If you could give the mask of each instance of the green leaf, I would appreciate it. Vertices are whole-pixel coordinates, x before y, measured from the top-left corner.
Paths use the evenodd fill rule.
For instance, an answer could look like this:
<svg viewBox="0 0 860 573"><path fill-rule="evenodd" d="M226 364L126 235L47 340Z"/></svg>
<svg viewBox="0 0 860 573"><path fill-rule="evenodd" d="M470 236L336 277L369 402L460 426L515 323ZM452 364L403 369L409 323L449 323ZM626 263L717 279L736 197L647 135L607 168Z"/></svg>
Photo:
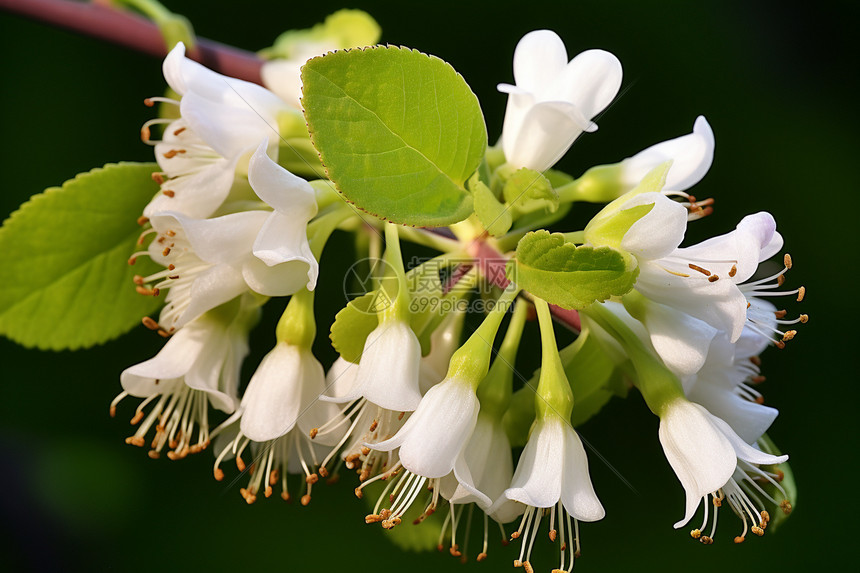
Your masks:
<svg viewBox="0 0 860 573"><path fill-rule="evenodd" d="M521 168L513 173L504 184L503 191L503 196L507 204L514 208L517 213L522 214L541 210L556 211L559 204L559 198L548 178L539 172L526 168Z"/></svg>
<svg viewBox="0 0 860 573"><path fill-rule="evenodd" d="M509 279L525 290L551 303L567 309L581 309L596 301L602 302L613 296L621 296L632 289L638 272L630 256L610 248L577 247L571 243L566 243L562 234L542 230L528 234L519 242L515 258L508 262L507 273Z"/></svg>
<svg viewBox="0 0 860 573"><path fill-rule="evenodd" d="M499 201L487 185L478 179L476 174L470 182L475 212L480 222L489 233L494 236L501 236L509 230L513 222L511 211L503 204Z"/></svg>
<svg viewBox="0 0 860 573"><path fill-rule="evenodd" d="M259 51L261 56L267 58L307 59L309 50L318 47L314 51L318 53L334 48L338 49L371 45L377 43L381 34L381 29L375 20L368 14L360 10L342 9L326 17L325 21L307 29L286 31L275 40L273 47Z"/></svg>
<svg viewBox="0 0 860 573"><path fill-rule="evenodd" d="M25 346L54 350L83 348L103 343L124 333L139 323L142 317L155 311L161 303L159 298L137 295L133 281L134 274L148 274L158 268L147 259L141 258L133 268L127 264L141 230L135 221L158 188L150 177L157 164L120 163L93 170L33 197L7 219L0 230L0 291L0 333Z"/></svg>
<svg viewBox="0 0 860 573"><path fill-rule="evenodd" d="M384 304L382 296L375 291L371 291L350 301L342 310L337 313L331 327L330 336L334 349L347 361L355 363L359 362L367 336L378 326L378 320L377 313L379 304Z"/></svg>
<svg viewBox="0 0 860 573"><path fill-rule="evenodd" d="M478 100L461 76L446 62L410 49L380 46L361 50L338 51L310 60L302 69L304 95L302 100L311 137L330 178L346 199L373 215L398 223L421 226L449 225L465 219L472 213L472 198L463 185L480 166L487 144L487 133Z"/></svg>

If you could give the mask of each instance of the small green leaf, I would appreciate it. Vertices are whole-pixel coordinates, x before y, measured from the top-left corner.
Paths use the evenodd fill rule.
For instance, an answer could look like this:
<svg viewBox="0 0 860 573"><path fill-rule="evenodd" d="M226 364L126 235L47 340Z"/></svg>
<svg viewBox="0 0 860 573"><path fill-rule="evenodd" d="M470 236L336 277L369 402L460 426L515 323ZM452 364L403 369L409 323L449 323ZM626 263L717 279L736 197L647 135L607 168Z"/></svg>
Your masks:
<svg viewBox="0 0 860 573"><path fill-rule="evenodd" d="M161 304L162 300L137 294L133 282L134 274L148 274L157 267L142 257L133 268L127 264L141 230L135 221L158 188L150 177L157 164L120 163L93 170L33 197L7 219L0 230L0 291L0 333L25 346L54 350L83 348L103 343L128 331Z"/></svg>
<svg viewBox="0 0 860 573"><path fill-rule="evenodd" d="M521 168L513 173L504 184L503 191L503 196L507 204L514 208L517 213L527 213L541 210L556 211L559 204L559 198L548 178L539 172L526 168Z"/></svg>
<svg viewBox="0 0 860 573"><path fill-rule="evenodd" d="M457 223L472 213L472 198L463 185L480 166L487 144L486 129L478 100L461 76L446 62L410 49L380 46L361 50L338 51L310 60L302 69L304 95L302 100L311 137L330 178L345 198L371 214L397 223L421 226L438 226Z"/></svg>
<svg viewBox="0 0 860 573"><path fill-rule="evenodd" d="M281 34L275 41L272 47L260 51L260 55L265 58L307 59L310 50L320 53L327 50L365 46L377 43L381 34L381 29L375 20L368 14L360 10L342 9L326 17L325 21L308 29L290 30Z"/></svg>
<svg viewBox="0 0 860 573"><path fill-rule="evenodd" d="M355 363L359 362L367 336L378 326L377 312L373 310L380 302L380 295L375 291L371 291L350 301L342 310L337 313L331 327L330 337L333 347L345 360Z"/></svg>
<svg viewBox="0 0 860 573"><path fill-rule="evenodd" d="M610 248L577 247L571 243L566 243L562 234L542 230L528 234L519 242L515 258L508 262L507 273L509 279L525 290L551 303L567 309L581 309L596 301L602 302L613 296L621 296L632 289L638 272L630 256Z"/></svg>
<svg viewBox="0 0 860 573"><path fill-rule="evenodd" d="M498 200L488 186L477 178L477 173L470 182L475 212L480 222L489 233L494 236L501 236L509 230L513 221L510 209Z"/></svg>

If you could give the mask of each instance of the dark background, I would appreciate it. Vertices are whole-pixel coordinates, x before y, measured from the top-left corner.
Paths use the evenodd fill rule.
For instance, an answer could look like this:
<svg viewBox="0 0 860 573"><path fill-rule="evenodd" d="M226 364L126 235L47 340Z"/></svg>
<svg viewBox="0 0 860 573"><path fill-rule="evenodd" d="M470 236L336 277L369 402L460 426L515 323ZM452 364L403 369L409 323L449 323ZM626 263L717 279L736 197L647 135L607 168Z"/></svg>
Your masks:
<svg viewBox="0 0 860 573"><path fill-rule="evenodd" d="M576 570L797 571L844 564L852 553L856 492L856 353L854 342L857 163L857 63L849 54L856 43L857 3L817 1L792 10L785 3L699 2L426 2L293 3L257 0L223 4L186 0L167 3L191 19L199 35L254 50L267 46L283 29L308 27L340 7L365 8L382 24L384 41L416 48L447 60L467 79L483 105L492 141L499 135L505 100L494 85L512 80L511 57L518 38L531 29L552 28L565 39L570 55L595 46L614 52L624 64L626 93L599 122L600 131L582 137L558 167L576 175L592 164L614 162L653 143L689 132L697 114L705 114L716 132L717 148L713 168L694 193L717 198L717 214L691 227L694 240L730 230L744 214L765 210L774 213L795 263L788 285L805 284L809 293L800 310L812 318L786 350L769 349L764 356L766 402L782 411L769 435L789 454L800 489L792 518L778 532L732 545L741 524L725 510L715 545L706 548L671 526L683 513L683 492L660 451L654 419L637 395L613 402L580 432L636 489L631 491L595 454L590 454L592 477L608 514L603 522L583 526L584 554ZM385 542L383 530L363 524L364 507L353 499L350 484L317 489L310 508L268 499L248 508L236 491L212 480L210 452L179 462L149 460L143 451L122 443L129 430L125 414L110 420L107 406L119 390L118 373L155 353L160 341L141 328L120 340L85 352L43 353L0 340L3 393L0 403L0 561L6 570L338 570L345 567L428 570L460 566L446 553L409 554ZM138 141L138 128L152 113L141 101L165 87L157 60L0 13L2 176L0 218L5 217L30 195L108 161L152 159L151 150ZM321 312L330 317L341 305L342 259L328 254L323 264ZM499 571L509 568L519 549L493 546L488 561L467 570ZM253 335L258 354L272 345L272 331L264 326ZM319 356L331 361L332 352L320 343ZM537 570L549 570L551 561L539 557ZM519 365L527 374L535 362L527 358ZM555 554L540 540L536 553Z"/></svg>

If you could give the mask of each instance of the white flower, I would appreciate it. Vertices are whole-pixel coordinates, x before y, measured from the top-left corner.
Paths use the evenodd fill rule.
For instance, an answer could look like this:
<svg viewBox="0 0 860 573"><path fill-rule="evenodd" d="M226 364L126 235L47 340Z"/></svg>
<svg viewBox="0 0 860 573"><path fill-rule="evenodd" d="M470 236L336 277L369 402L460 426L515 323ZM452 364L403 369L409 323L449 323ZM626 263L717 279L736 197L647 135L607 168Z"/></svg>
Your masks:
<svg viewBox="0 0 860 573"><path fill-rule="evenodd" d="M590 120L608 106L620 88L622 76L621 64L613 54L600 50L591 50L581 53L569 62L564 44L557 34L548 30L538 30L526 34L517 45L513 63L516 85L499 84L498 89L509 95L503 129L502 144L508 163L516 167L525 167L542 172L555 164L583 131L594 131L598 127Z"/></svg>
<svg viewBox="0 0 860 573"><path fill-rule="evenodd" d="M292 294L302 288L314 289L318 273L318 264L309 247L307 236L307 222L317 212L312 190L306 182L290 174L270 160L262 144L251 159L249 177L257 193L274 207L275 211L247 211L204 220L190 218L178 213L163 212L153 216L150 221L156 236L149 245L147 255L166 269L146 277L135 277L139 293L157 295L162 289L170 289L159 320L160 327L169 334L206 311L250 290L266 296L283 296Z"/></svg>
<svg viewBox="0 0 860 573"><path fill-rule="evenodd" d="M384 451L400 448L400 462L406 469L415 474L429 478L441 478L456 470L456 464L461 457L476 422L480 406L474 390L469 382L454 378L449 378L430 389L420 402L414 413L393 438L372 445L373 449Z"/></svg>
<svg viewBox="0 0 860 573"><path fill-rule="evenodd" d="M429 390L413 413L396 435L387 440L367 445L376 451L389 451L399 448L399 463L388 472L392 477L401 465L406 471L397 473L394 481L402 483L406 494L398 497L384 513L375 508L372 521L382 521L383 527L390 528L398 524L405 513L418 498L419 493L426 488L433 492L424 512L425 517L435 511L438 497L441 492L443 478L453 473L457 482L485 507L489 506L490 500L475 488L472 477L464 457L465 448L476 422L480 406L474 389L469 381L450 377Z"/></svg>
<svg viewBox="0 0 860 573"><path fill-rule="evenodd" d="M578 524L572 528L569 520L591 522L603 519L605 512L595 493L590 479L586 454L577 433L560 417L552 413L534 422L529 439L522 453L510 486L491 508L491 513L495 513L500 521L508 521L526 511L517 531L512 537L517 538L525 534L519 559L515 563L525 564L529 561L531 548L545 509L550 509L550 539L555 540L557 534L556 525L556 515L561 535L561 564L559 569L564 569L565 552L570 551L568 571L572 569L575 555L579 553Z"/></svg>
<svg viewBox="0 0 860 573"><path fill-rule="evenodd" d="M787 456L772 456L750 446L739 437L726 422L709 413L704 407L683 399L677 399L670 403L661 415L659 431L659 437L666 456L686 492L686 506L684 518L675 524L676 529L687 524L703 501L708 505L708 497L721 498L720 490L728 483L738 466L749 467L753 464L777 464L787 460Z"/></svg>
<svg viewBox="0 0 860 573"><path fill-rule="evenodd" d="M204 449L209 443L208 405L227 413L232 413L236 407L239 372L242 361L248 353L247 334L259 315L259 309L250 297L244 297L217 311L202 315L171 337L155 357L126 369L120 378L124 391L111 403L111 416L115 415L117 404L128 395L145 399L138 407L131 424L140 425L134 435L126 440L130 444L143 447L148 431L155 425L156 433L151 448L150 457L158 457L166 444L172 449L168 454L171 459L180 458ZM155 404L147 415L143 410L154 400ZM197 440L193 440L196 424Z"/></svg>
<svg viewBox="0 0 860 573"><path fill-rule="evenodd" d="M779 413L776 409L764 406L760 403L761 395L744 383L750 378L758 375L758 367L749 360L758 353L749 354L750 350L758 349L768 341L747 328L736 344L731 344L725 334L718 335L712 342L704 365L696 374L684 380L685 393L689 399L705 407L709 412L726 422L745 443L754 443L766 432Z"/></svg>
<svg viewBox="0 0 860 573"><path fill-rule="evenodd" d="M689 247L678 248L686 232L687 209L657 192L647 192L635 195L620 206L620 211L651 203L652 209L632 225L622 238L620 247L636 257L640 270L635 289L649 299L677 310L703 321L715 329L727 332L732 342L737 340L747 320L747 298L739 285L751 277L760 263L775 254L782 247L782 238L775 230L775 222L770 214L763 212L745 217L734 231ZM707 332L702 332L698 339L702 343L709 340ZM658 320L659 310L653 319Z"/></svg>
<svg viewBox="0 0 860 573"><path fill-rule="evenodd" d="M421 400L419 385L419 368L421 356L420 343L408 324L396 319L382 321L367 337L353 388L349 393L333 400L339 402L349 402L361 398L387 410L404 412L415 410Z"/></svg>
<svg viewBox="0 0 860 573"><path fill-rule="evenodd" d="M185 46L180 42L165 58L163 69L165 78L172 89L182 97L180 102L163 98L150 98L149 102L162 101L178 105L181 117L166 126L163 139L155 145L156 158L163 173L156 175L162 190L144 210L144 216L148 218L161 211L175 211L193 217L209 217L219 208L229 194L242 159L246 158L258 145L260 141L268 139L267 152L273 157L278 157L278 114L288 108L282 100L261 86L218 74L185 57ZM144 140L149 141L149 126L166 120L155 119L145 124L142 133Z"/></svg>
<svg viewBox="0 0 860 573"><path fill-rule="evenodd" d="M699 182L705 175L712 164L715 144L713 132L709 124L703 116L699 116L695 121L692 133L656 144L621 162L622 173L621 178L626 191L633 188L653 169L668 160L674 161L666 179L665 191L684 191Z"/></svg>
<svg viewBox="0 0 860 573"><path fill-rule="evenodd" d="M419 380L421 393L425 395L427 391L446 377L450 361L454 353L460 346L463 323L466 313L455 311L448 314L442 322L431 335L431 348L429 353L421 359Z"/></svg>
<svg viewBox="0 0 860 573"><path fill-rule="evenodd" d="M309 349L280 341L263 359L251 379L237 411L222 427L226 427L238 421L238 429L222 447L215 463L215 476L219 481L224 477L219 465L229 456L235 456L240 471L244 471L243 450L250 445L257 459L247 488L241 490L242 495L249 504L255 501L260 490L268 497L272 494L274 485L281 483L283 500L289 498L286 483L287 473L304 473L307 489L301 500L304 505L310 502L311 487L318 479L318 474L310 469L320 465L318 460L330 451L330 446L337 442L343 433L332 432L316 441L310 437L311 431L331 419L342 417L336 406L319 400L320 394L325 391L325 376L322 366Z"/></svg>

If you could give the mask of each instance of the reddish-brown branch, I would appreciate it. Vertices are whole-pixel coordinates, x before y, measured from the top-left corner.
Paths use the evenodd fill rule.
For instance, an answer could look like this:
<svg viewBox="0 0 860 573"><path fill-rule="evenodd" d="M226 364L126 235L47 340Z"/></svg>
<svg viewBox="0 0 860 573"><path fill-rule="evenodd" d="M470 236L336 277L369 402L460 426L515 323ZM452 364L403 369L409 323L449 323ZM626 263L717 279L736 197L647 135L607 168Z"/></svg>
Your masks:
<svg viewBox="0 0 860 573"><path fill-rule="evenodd" d="M38 21L93 37L158 57L166 56L167 50L161 33L156 25L142 17L99 4L62 0L0 0L0 9ZM261 84L260 71L263 61L253 53L198 37L196 47L187 54L191 58L226 75Z"/></svg>

